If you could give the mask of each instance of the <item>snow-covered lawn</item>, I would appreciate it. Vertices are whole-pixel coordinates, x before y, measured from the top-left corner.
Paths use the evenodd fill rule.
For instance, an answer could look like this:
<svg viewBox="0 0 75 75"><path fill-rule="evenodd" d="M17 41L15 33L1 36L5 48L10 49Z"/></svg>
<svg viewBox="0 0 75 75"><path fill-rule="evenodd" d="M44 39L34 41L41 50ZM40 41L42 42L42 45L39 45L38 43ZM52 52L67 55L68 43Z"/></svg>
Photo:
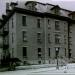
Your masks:
<svg viewBox="0 0 75 75"><path fill-rule="evenodd" d="M57 67L47 67L49 68L45 67L47 68L34 69L22 70L10 71L4 72L0 72L0 75L75 75L75 64L68 64L65 66L61 67L60 66L58 71L56 68Z"/></svg>

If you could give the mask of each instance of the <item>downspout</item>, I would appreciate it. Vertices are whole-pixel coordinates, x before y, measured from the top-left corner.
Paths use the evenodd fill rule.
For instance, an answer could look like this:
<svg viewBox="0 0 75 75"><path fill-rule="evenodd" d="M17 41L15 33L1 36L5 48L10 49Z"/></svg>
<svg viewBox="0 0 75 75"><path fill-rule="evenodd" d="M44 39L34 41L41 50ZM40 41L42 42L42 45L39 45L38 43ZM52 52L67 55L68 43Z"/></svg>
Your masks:
<svg viewBox="0 0 75 75"><path fill-rule="evenodd" d="M45 41L45 46L44 57L44 63L46 63L46 54L47 44L46 46L47 41L45 40L47 40L46 35L47 34L46 31L46 18L44 18L44 26L45 38L44 37Z"/></svg>

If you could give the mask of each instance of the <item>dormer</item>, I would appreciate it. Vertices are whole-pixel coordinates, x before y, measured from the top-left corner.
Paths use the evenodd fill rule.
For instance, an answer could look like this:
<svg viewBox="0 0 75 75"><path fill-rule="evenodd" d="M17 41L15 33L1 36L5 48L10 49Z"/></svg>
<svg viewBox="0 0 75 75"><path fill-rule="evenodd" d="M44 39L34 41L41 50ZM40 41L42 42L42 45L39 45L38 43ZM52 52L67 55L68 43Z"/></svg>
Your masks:
<svg viewBox="0 0 75 75"><path fill-rule="evenodd" d="M27 1L25 4L25 5L28 10L36 11L37 9L36 8L37 2L35 1Z"/></svg>
<svg viewBox="0 0 75 75"><path fill-rule="evenodd" d="M60 13L60 7L57 5L52 8L51 9L52 13L55 13L53 14L59 15Z"/></svg>
<svg viewBox="0 0 75 75"><path fill-rule="evenodd" d="M11 2L10 5L11 9L12 9L17 5L19 4L16 2Z"/></svg>
<svg viewBox="0 0 75 75"><path fill-rule="evenodd" d="M71 19L75 20L75 11L74 11L70 13L69 16Z"/></svg>

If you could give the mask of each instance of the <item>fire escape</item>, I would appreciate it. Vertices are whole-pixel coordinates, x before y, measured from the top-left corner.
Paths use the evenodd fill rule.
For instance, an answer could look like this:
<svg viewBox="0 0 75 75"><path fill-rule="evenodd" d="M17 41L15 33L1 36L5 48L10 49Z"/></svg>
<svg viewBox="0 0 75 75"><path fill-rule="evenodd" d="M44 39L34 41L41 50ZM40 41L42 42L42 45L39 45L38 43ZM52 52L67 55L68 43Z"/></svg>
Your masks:
<svg viewBox="0 0 75 75"><path fill-rule="evenodd" d="M0 36L2 36L3 40L2 46L3 48L2 54L1 65L5 65L4 66L8 64L8 59L10 58L9 47L9 23L6 22L6 17L7 19L6 15L2 15L3 20L2 21L0 27Z"/></svg>

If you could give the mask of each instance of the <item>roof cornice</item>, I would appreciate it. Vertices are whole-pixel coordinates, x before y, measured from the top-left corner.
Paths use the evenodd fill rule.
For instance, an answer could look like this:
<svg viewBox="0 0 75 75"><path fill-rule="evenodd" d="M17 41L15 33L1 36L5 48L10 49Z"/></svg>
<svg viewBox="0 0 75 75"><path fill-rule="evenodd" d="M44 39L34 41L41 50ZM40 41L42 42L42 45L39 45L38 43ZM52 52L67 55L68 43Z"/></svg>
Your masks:
<svg viewBox="0 0 75 75"><path fill-rule="evenodd" d="M50 13L44 12L45 13L34 11L29 10L16 7L15 6L15 10L17 13L28 14L29 15L42 17L47 17L57 19L65 21L73 20L68 17L58 15Z"/></svg>
<svg viewBox="0 0 75 75"><path fill-rule="evenodd" d="M2 25L0 28L5 24L6 24L6 23L14 13L18 13L30 15L38 17L42 17L42 18L46 17L47 18L51 18L65 21L73 23L75 23L75 20L73 20L68 17L58 15L50 13L45 12L43 13L35 11L33 11L21 8L16 7L15 6L13 10L11 10L11 11L6 17L4 20L3 18Z"/></svg>

